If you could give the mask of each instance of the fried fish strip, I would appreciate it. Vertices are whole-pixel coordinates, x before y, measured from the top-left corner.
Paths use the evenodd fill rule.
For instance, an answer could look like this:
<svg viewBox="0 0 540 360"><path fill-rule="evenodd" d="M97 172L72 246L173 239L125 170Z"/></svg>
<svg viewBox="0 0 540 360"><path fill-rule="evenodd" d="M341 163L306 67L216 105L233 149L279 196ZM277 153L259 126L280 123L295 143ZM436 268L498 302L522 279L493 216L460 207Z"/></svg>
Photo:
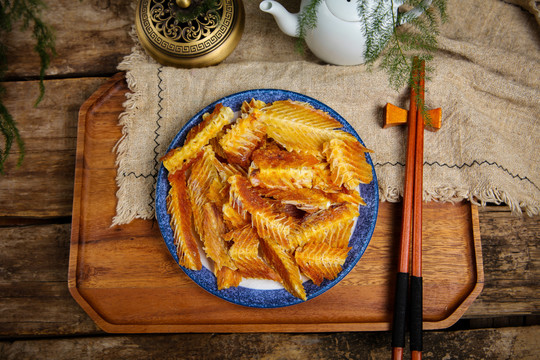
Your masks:
<svg viewBox="0 0 540 360"><path fill-rule="evenodd" d="M238 213L244 217L250 214L251 216L252 225L256 228L258 235L262 238L270 239L279 244L289 251L293 249L287 238L291 231L296 225L295 220L287 215L275 212L271 203L259 195L246 178L237 175L229 178L230 187L229 198L229 203Z"/></svg>
<svg viewBox="0 0 540 360"><path fill-rule="evenodd" d="M288 189L284 190L280 189L273 189L261 190L261 192L264 196L271 197L285 204L293 205L299 209L309 212L313 212L319 210L327 209L331 206L343 201L335 201L339 199L333 194L327 194L321 190L317 189L303 188L298 189Z"/></svg>
<svg viewBox="0 0 540 360"><path fill-rule="evenodd" d="M229 255L223 236L226 232L226 230L221 213L214 203L208 202L203 206L203 230L201 239L203 243L203 249L208 257L214 261L216 268L220 269L225 266L235 271L237 268Z"/></svg>
<svg viewBox="0 0 540 360"><path fill-rule="evenodd" d="M190 175L187 182L188 193L192 208L195 228L198 234L202 235L203 208L206 203L212 201L219 203L223 194L222 189L224 185L215 166L215 155L211 147L207 145L201 149L202 156L195 161L192 166Z"/></svg>
<svg viewBox="0 0 540 360"><path fill-rule="evenodd" d="M361 196L357 188L350 190L344 188L339 192L327 193L327 197L331 198L334 203L343 203L347 202L352 204L357 207L361 205L366 206L367 204Z"/></svg>
<svg viewBox="0 0 540 360"><path fill-rule="evenodd" d="M324 279L334 280L341 271L342 267L346 260L349 252L351 248L334 248L325 243L311 242L296 250L295 255L295 260L303 274L310 278L319 287Z"/></svg>
<svg viewBox="0 0 540 360"><path fill-rule="evenodd" d="M173 173L182 167L184 163L195 156L203 146L207 145L211 139L215 137L233 118L234 114L231 108L218 104L213 111L203 122L206 125L193 133L194 135L187 140L182 147L173 149L162 158L163 164L170 173Z"/></svg>
<svg viewBox="0 0 540 360"><path fill-rule="evenodd" d="M192 213L186 187L186 175L185 171L179 171L174 174L169 176L169 180L171 187L167 199L167 210L171 217L171 226L173 230L174 238L174 242L179 260L179 264L191 270L201 270L202 266L198 249L197 244L196 236L193 229L192 222Z"/></svg>
<svg viewBox="0 0 540 360"><path fill-rule="evenodd" d="M353 135L337 129L342 127L342 124L323 111L315 109L308 104L289 100L285 101L277 101L261 109L262 112L261 121L267 125L267 135L288 150L311 155L321 158L324 143L334 138L347 139L355 139Z"/></svg>
<svg viewBox="0 0 540 360"><path fill-rule="evenodd" d="M226 203L222 205L223 218L226 225L227 229L232 230L240 228L246 225L251 225L251 219L250 214L246 212L243 217L237 210L232 207L230 203Z"/></svg>
<svg viewBox="0 0 540 360"><path fill-rule="evenodd" d="M307 299L305 290L303 286L298 266L295 262L293 255L277 243L269 239L262 238L260 242L263 255L269 265L278 273L282 280L282 283L286 290L294 296L303 300Z"/></svg>
<svg viewBox="0 0 540 360"><path fill-rule="evenodd" d="M349 203L345 203L340 205L332 207L326 210L321 210L306 216L293 233L290 234L289 241L296 247L302 246L310 242L318 243L323 242L327 243L330 247L343 248L348 247L348 241L350 237L355 218L359 215L358 208L354 205Z"/></svg>
<svg viewBox="0 0 540 360"><path fill-rule="evenodd" d="M237 287L241 283L242 277L238 270L233 270L225 266L221 268L214 268L214 274L217 280L217 289L220 290L226 289L232 287Z"/></svg>
<svg viewBox="0 0 540 360"><path fill-rule="evenodd" d="M276 189L312 188L316 170L315 166L320 163L316 157L289 151L273 148L269 149L260 149L253 152L251 165L248 174L251 184L254 186Z"/></svg>
<svg viewBox="0 0 540 360"><path fill-rule="evenodd" d="M258 120L260 113L259 109L253 109L249 115L243 118L238 119L236 122L226 133L220 140L219 143L224 152L227 159L230 163L239 165L245 167L249 166L252 152L259 146L266 136L266 126L262 122Z"/></svg>
<svg viewBox="0 0 540 360"><path fill-rule="evenodd" d="M356 139L353 141L337 139L333 139L323 145L323 152L329 164L333 182L339 186L343 185L350 190L355 189L361 183L366 184L372 182L372 168L366 160L365 153L371 151L360 144Z"/></svg>
<svg viewBox="0 0 540 360"><path fill-rule="evenodd" d="M254 109L260 109L267 105L262 101L260 100L252 99L248 102L244 101L241 106L241 110L242 114L247 114L251 113Z"/></svg>
<svg viewBox="0 0 540 360"><path fill-rule="evenodd" d="M242 276L246 278L251 278L268 279L280 282L282 280L279 276L259 255L259 251L260 239L257 233L250 224L241 228L231 231L224 235L224 239L227 241L232 241L233 245L229 248L229 253L235 264L238 268Z"/></svg>

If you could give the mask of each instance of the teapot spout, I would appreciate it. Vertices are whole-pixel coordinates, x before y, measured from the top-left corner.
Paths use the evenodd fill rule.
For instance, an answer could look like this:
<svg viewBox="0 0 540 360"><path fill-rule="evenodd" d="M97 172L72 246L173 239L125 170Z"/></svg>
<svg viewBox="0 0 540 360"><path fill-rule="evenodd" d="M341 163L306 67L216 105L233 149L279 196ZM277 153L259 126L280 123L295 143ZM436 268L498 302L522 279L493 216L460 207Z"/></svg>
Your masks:
<svg viewBox="0 0 540 360"><path fill-rule="evenodd" d="M298 14L292 14L287 11L281 4L276 1L262 1L259 7L261 11L271 14L275 19L281 31L290 36L294 37L298 36L297 32L298 28Z"/></svg>

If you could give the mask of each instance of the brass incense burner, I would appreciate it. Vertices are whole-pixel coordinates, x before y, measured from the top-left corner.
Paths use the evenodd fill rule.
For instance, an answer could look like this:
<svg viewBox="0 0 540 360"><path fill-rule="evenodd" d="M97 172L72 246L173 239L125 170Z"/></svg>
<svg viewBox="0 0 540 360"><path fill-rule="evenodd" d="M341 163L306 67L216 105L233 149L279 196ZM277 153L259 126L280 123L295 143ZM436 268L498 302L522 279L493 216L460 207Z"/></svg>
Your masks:
<svg viewBox="0 0 540 360"><path fill-rule="evenodd" d="M178 13L197 5L190 0L139 0L136 12L136 29L137 35L143 47L155 60L164 65L180 67L203 67L217 64L225 59L234 50L241 38L244 26L244 8L241 0L217 0L215 6L191 19L184 22L179 20Z"/></svg>

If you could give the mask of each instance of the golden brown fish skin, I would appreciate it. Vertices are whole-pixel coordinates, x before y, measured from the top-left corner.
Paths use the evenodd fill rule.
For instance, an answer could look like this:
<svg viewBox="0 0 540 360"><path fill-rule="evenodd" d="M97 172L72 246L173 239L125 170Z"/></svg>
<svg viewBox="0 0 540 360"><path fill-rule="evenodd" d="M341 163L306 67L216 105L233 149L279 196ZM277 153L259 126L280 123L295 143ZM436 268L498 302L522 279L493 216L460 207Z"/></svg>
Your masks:
<svg viewBox="0 0 540 360"><path fill-rule="evenodd" d="M251 216L246 212L243 217L237 210L232 207L230 203L225 203L222 207L223 218L227 229L229 231L243 227L248 224L251 228Z"/></svg>
<svg viewBox="0 0 540 360"><path fill-rule="evenodd" d="M292 151L282 150L274 147L264 149L260 149L253 152L252 161L260 168L270 168L293 167L310 167L319 163L319 159L317 157L303 154Z"/></svg>
<svg viewBox="0 0 540 360"><path fill-rule="evenodd" d="M320 210L327 209L332 205L343 202L343 201L336 202L337 198L336 196L331 196L323 191L318 189L302 188L298 189L271 189L261 190L261 192L264 196L271 197L285 204L293 205L299 209L309 212L312 212Z"/></svg>
<svg viewBox="0 0 540 360"><path fill-rule="evenodd" d="M274 280L279 282L282 280L279 276L259 255L260 238L251 225L249 225L233 230L224 235L225 240L234 243L229 249L229 253L235 264L244 278L253 278Z"/></svg>
<svg viewBox="0 0 540 360"><path fill-rule="evenodd" d="M373 178L371 166L366 161L365 153L371 151L363 146L356 140L352 141L339 139L333 139L323 145L323 152L330 166L330 170L333 182L339 186L343 186L350 190L357 188L360 183L366 184L371 182Z"/></svg>
<svg viewBox="0 0 540 360"><path fill-rule="evenodd" d="M269 265L278 273L282 280L282 283L286 290L294 296L305 301L307 298L305 290L302 283L299 267L297 265L292 254L277 243L269 239L262 238L260 242L263 255Z"/></svg>
<svg viewBox="0 0 540 360"><path fill-rule="evenodd" d="M260 109L266 106L266 103L260 100L257 100L252 98L249 102L245 101L243 102L241 106L241 110L242 114L247 114L251 113L254 109Z"/></svg>
<svg viewBox="0 0 540 360"><path fill-rule="evenodd" d="M357 206L349 203L345 203L340 205L332 207L326 210L322 210L308 215L302 221L289 236L289 240L294 247L300 247L310 242L324 242L332 247L343 248L347 247L355 219L359 214Z"/></svg>
<svg viewBox="0 0 540 360"><path fill-rule="evenodd" d="M202 266L197 244L197 238L194 231L192 223L192 213L186 187L186 175L185 171L178 171L174 174L169 176L169 180L171 187L167 199L167 210L171 217L171 225L174 235L174 242L179 260L180 265L192 270L201 270Z"/></svg>
<svg viewBox="0 0 540 360"><path fill-rule="evenodd" d="M228 181L230 185L229 199L229 203L241 216L245 218L246 214L252 214L253 212L260 211L270 206L268 202L260 196L245 177L237 175L229 177Z"/></svg>
<svg viewBox="0 0 540 360"><path fill-rule="evenodd" d="M215 200L219 199L222 183L217 170L214 164L215 154L210 146L206 146L202 148L202 154L198 160L193 163L190 175L187 181L188 194L191 202L193 212L195 228L198 234L202 236L202 230L203 208L206 203L211 201L211 197Z"/></svg>
<svg viewBox="0 0 540 360"><path fill-rule="evenodd" d="M271 116L279 117L285 119L289 119L307 124L317 128L330 130L334 129L341 128L342 124L327 113L321 110L315 108L309 104L304 102L295 101L288 99L290 100L275 101L271 104L263 108L264 112Z"/></svg>
<svg viewBox="0 0 540 360"><path fill-rule="evenodd" d="M182 167L185 162L195 157L202 147L208 144L211 139L213 138L233 119L234 115L233 111L229 107L225 107L221 104L217 104L212 114L207 117L209 119L207 125L193 132L194 134L189 141L186 141L182 147L176 148L170 151L161 159L165 168L171 173L173 173Z"/></svg>
<svg viewBox="0 0 540 360"><path fill-rule="evenodd" d="M365 206L367 205L365 201L361 196L357 188L351 190L345 189L347 188L342 188L340 192L331 193L327 193L328 197L332 200L334 204L345 203L350 203L356 206Z"/></svg>
<svg viewBox="0 0 540 360"><path fill-rule="evenodd" d="M223 150L228 161L233 164L237 164L243 167L248 167L251 161L250 158L253 151L260 146L266 135L266 125L258 120L260 113L259 109L253 109L249 115L243 118L238 119L234 125L229 129L219 142Z"/></svg>
<svg viewBox="0 0 540 360"><path fill-rule="evenodd" d="M252 224L256 229L259 237L271 239L291 252L293 248L289 242L288 236L292 230L296 225L296 221L292 218L284 214L279 214L274 211L271 203L260 196L255 188L254 189L246 178L237 175L229 178L230 187L229 200L230 205L244 217L247 213L251 215Z"/></svg>
<svg viewBox="0 0 540 360"><path fill-rule="evenodd" d="M261 119L267 126L267 135L288 150L323 158L322 151L324 143L334 138L350 139L354 139L353 135L337 129L343 125L323 111L316 110L308 104L291 101L277 101L261 109L262 114Z"/></svg>
<svg viewBox="0 0 540 360"><path fill-rule="evenodd" d="M268 199L272 204L272 208L274 212L278 213L282 213L290 217L295 220L295 227L298 223L298 221L302 220L306 214L306 211L302 210L291 204L287 204L282 202L278 200Z"/></svg>
<svg viewBox="0 0 540 360"><path fill-rule="evenodd" d="M275 189L280 189L311 188L313 184L313 179L315 175L315 167L320 161L314 156L301 154L273 148L274 149L260 149L253 152L251 167L250 165L248 176L252 185L254 186Z"/></svg>
<svg viewBox="0 0 540 360"><path fill-rule="evenodd" d="M341 271L342 267L346 260L349 252L351 248L334 248L323 242L315 243L316 242L311 242L296 250L295 255L295 260L303 274L310 278L319 287L324 279L332 280L336 278Z"/></svg>
<svg viewBox="0 0 540 360"><path fill-rule="evenodd" d="M313 188L321 190L327 193L336 193L342 191L343 187L335 183L334 183L330 168L328 163L324 162L325 163L320 163L315 166L315 170L313 180Z"/></svg>
<svg viewBox="0 0 540 360"><path fill-rule="evenodd" d="M203 230L201 239L203 243L203 249L208 257L215 262L215 265L218 269L225 266L233 270L237 269L234 263L230 257L223 236L226 232L225 225L220 211L215 204L208 202L203 206Z"/></svg>
<svg viewBox="0 0 540 360"><path fill-rule="evenodd" d="M217 280L217 289L220 290L226 289L232 287L238 287L242 279L242 276L238 270L234 270L225 266L221 268L214 268L214 274Z"/></svg>
<svg viewBox="0 0 540 360"><path fill-rule="evenodd" d="M214 156L213 162L223 183L227 183L228 178L235 175L240 175L247 176L247 172L241 167L237 165L222 162Z"/></svg>

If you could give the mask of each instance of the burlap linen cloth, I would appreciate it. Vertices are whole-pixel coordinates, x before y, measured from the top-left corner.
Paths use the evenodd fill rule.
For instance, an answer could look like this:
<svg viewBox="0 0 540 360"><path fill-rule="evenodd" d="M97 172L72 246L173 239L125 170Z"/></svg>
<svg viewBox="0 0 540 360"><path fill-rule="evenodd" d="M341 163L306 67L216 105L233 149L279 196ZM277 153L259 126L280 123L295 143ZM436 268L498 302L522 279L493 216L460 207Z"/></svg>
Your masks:
<svg viewBox="0 0 540 360"><path fill-rule="evenodd" d="M442 107L443 127L436 133L425 132L424 177L424 200L453 202L465 199L478 204L489 202L506 203L515 213L537 214L540 208L540 159L539 155L540 131L540 33L535 18L519 7L497 0L449 0L448 5L449 20L442 26L439 47L431 64L435 69L426 85L426 105L431 108ZM138 44L118 67L124 71L131 91L124 105L126 109L119 119L124 134L115 148L117 155L117 212L112 225L127 223L137 218L150 219L154 217L155 180L160 166L159 160L176 134L191 117L211 102L236 92L259 88L276 88L299 92L317 99L334 109L351 124L368 147L374 150L372 157L377 175L381 201L398 201L402 195L406 146L406 127L382 129L383 107L388 102L408 109L408 89L397 92L389 87L386 72L370 71L363 65L344 67L323 64L308 53L301 55L294 50L295 39L281 33L271 16L258 10L259 1L244 1L246 13L246 24L242 40L231 56L217 66L198 69L179 69L163 66L150 59ZM291 11L298 11L299 1L281 1Z"/></svg>

